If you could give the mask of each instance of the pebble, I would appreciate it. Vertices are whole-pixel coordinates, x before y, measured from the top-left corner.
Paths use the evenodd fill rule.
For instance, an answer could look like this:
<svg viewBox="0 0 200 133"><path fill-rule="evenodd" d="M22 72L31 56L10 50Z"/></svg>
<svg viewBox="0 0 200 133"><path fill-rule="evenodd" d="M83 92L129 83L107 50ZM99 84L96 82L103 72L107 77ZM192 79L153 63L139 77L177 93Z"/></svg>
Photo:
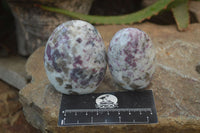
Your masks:
<svg viewBox="0 0 200 133"><path fill-rule="evenodd" d="M47 41L44 58L44 63L47 76L49 80L56 90L62 93L67 94L84 94L91 93L96 90L99 85L103 79L106 72L106 68L107 64L106 59L106 51L104 43L101 36L95 27L87 22L79 20L71 20L73 21L68 21L58 26L53 32Z"/></svg>
<svg viewBox="0 0 200 133"><path fill-rule="evenodd" d="M152 78L152 76L155 70L155 52L150 37L144 32L136 28L124 28L117 32L113 37L110 43L108 50L108 61L109 69L114 80L117 84L125 89L130 90L142 89L148 86Z"/></svg>

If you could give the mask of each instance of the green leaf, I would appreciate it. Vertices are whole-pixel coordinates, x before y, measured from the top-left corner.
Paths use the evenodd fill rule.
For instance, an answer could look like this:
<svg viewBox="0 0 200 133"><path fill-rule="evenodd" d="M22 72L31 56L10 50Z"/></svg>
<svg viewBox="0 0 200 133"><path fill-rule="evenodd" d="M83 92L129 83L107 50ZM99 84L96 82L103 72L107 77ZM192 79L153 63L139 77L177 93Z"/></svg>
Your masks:
<svg viewBox="0 0 200 133"><path fill-rule="evenodd" d="M177 0L171 4L174 4L172 5L172 9L171 9L176 22L179 30L182 31L186 30L189 24L190 17L189 16L188 4L189 0Z"/></svg>
<svg viewBox="0 0 200 133"><path fill-rule="evenodd" d="M127 14L128 15L112 16L103 16L87 15L79 13L73 12L67 10L56 8L46 6L42 5L40 5L41 8L45 10L50 11L67 15L74 18L81 19L87 21L91 23L100 24L130 24L138 22L140 22L151 17L156 14L157 14L162 10L168 6L173 0L160 0L158 1L152 5L135 13Z"/></svg>

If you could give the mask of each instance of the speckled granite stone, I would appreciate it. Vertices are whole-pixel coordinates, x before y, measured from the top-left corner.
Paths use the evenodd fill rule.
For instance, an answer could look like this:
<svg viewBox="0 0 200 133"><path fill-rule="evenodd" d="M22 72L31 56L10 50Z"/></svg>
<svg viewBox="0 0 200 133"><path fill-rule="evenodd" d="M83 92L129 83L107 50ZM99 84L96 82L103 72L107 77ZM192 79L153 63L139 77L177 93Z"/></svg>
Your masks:
<svg viewBox="0 0 200 133"><path fill-rule="evenodd" d="M131 90L140 89L144 88L148 86L152 78L152 76L155 70L155 51L154 51L152 42L149 36L144 32L136 28L124 28L117 32L112 39L109 45L108 52L108 61L109 69L113 78L117 84L126 89Z"/></svg>
<svg viewBox="0 0 200 133"><path fill-rule="evenodd" d="M45 66L46 73L48 78L51 83L55 88L57 90L62 93L67 94L75 93L80 94L85 94L93 92L99 85L103 79L105 74L107 65L106 56L106 51L104 43L101 36L94 26L84 21L78 20L71 20L73 21L68 21L58 26L53 32L47 41L44 58Z"/></svg>

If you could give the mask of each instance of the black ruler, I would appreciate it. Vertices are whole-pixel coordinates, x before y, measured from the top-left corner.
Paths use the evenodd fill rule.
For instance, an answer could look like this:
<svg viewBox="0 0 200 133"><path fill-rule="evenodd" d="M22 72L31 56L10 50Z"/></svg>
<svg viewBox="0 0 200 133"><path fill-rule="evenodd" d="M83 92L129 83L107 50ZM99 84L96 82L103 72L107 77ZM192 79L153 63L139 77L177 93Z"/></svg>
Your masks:
<svg viewBox="0 0 200 133"><path fill-rule="evenodd" d="M152 90L144 90L139 92L135 91L120 92L102 93L97 93L82 95L64 95L63 93L61 104L58 123L58 126L71 126L88 125L92 125L127 124L144 124L157 123L157 116Z"/></svg>

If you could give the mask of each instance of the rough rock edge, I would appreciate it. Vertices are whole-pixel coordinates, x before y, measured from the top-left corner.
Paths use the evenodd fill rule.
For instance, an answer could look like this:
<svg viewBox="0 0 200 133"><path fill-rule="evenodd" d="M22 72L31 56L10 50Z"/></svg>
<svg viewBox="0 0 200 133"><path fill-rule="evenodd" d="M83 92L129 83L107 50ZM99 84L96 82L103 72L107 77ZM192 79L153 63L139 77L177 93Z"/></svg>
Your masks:
<svg viewBox="0 0 200 133"><path fill-rule="evenodd" d="M17 57L10 56L12 57L8 57L0 58L0 79L1 79L11 85L17 88L18 89L22 89L27 83L29 79L30 78L26 75L25 68L26 59L22 57L17 56Z"/></svg>

